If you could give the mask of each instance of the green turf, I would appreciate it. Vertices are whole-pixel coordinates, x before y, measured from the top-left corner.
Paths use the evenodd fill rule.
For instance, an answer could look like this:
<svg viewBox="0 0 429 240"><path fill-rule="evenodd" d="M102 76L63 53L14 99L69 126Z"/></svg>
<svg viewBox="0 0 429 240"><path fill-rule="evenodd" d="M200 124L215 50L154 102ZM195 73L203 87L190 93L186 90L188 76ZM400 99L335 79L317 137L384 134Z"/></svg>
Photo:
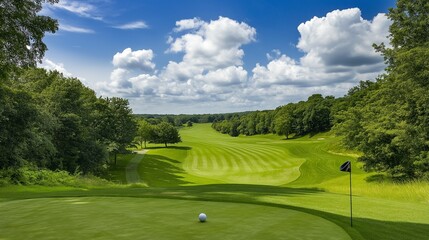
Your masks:
<svg viewBox="0 0 429 240"><path fill-rule="evenodd" d="M37 213L47 212L44 220L53 222L52 227L60 227L62 223L55 221L59 213L66 216L77 212L74 207L90 207L88 216L82 213L79 223L72 223L65 227L90 226L86 236L117 239L127 237L118 229L129 229L131 239L138 234L148 239L164 238L175 239L182 235L184 239L208 238L203 234L188 235L195 232L196 217L201 208L211 210L213 206L218 211L206 210L211 221L203 225L204 231L212 233L219 232L225 234L212 239L238 239L237 232L247 233L245 239L290 239L281 234L295 236L300 230L300 221L308 225L308 239L321 239L330 235L334 239L426 239L429 233L429 183L423 182L397 184L386 181L379 182L381 175L363 172L356 161L357 153L346 151L338 146L339 139L328 133L288 140L275 135L230 137L213 131L208 124L197 124L190 128L181 129L182 143L165 148L161 145L149 144L147 154L119 155L118 162L112 174L119 182L142 183L125 186L115 186L103 189L99 188L76 189L60 187L50 188L34 186L26 187L0 187L1 216L18 216L14 228L7 228L8 238L21 239L19 227L34 229L45 228L36 224L38 217ZM349 227L349 175L339 171L339 165L347 160L351 160L353 165L354 211L354 228ZM170 208L181 220L172 222L172 230L161 227L168 217L164 214ZM317 218L316 223L327 224L328 234L313 235L321 229L308 220L306 216ZM250 216L243 229L236 217L240 215ZM78 202L90 202L94 204L70 204L66 207L62 205L66 199ZM157 221L135 220L146 216L158 216ZM187 221L188 210L195 208L195 212ZM216 225L220 219L228 226ZM43 202L48 202L45 207L37 207ZM151 235L152 231L160 231L159 235ZM58 207L50 202L60 201ZM146 207L136 205L145 201ZM276 218L275 224L266 220ZM62 236L51 233L54 239ZM70 238L75 236L76 232L68 234ZM223 232L218 229L231 227ZM144 227L137 224L145 221ZM339 232L330 229L340 228ZM129 217L129 221L121 219ZM144 216L139 215L144 210Z"/></svg>
<svg viewBox="0 0 429 240"><path fill-rule="evenodd" d="M83 198L35 199L0 203L0 235L0 239L104 239L108 238L123 239L244 239L351 239L345 231L331 222L313 215L293 210L247 204L158 199L144 198L124 198L87 197ZM208 221L204 223L198 222L198 214L203 211L208 215Z"/></svg>

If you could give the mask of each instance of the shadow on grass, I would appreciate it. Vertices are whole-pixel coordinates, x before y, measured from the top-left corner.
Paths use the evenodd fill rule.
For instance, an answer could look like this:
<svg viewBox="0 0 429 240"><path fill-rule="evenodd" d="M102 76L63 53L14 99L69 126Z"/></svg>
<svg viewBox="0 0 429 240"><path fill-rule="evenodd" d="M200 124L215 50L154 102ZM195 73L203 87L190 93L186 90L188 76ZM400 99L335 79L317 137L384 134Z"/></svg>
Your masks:
<svg viewBox="0 0 429 240"><path fill-rule="evenodd" d="M265 202L258 199L263 196L272 196L291 197L304 195L309 197L324 192L318 189L293 188L258 185L228 184L217 184L215 185L209 185L178 187L148 188L114 188L83 190L76 189L67 191L63 189L55 191L51 190L30 192L16 191L6 191L0 187L0 192L3 198L12 199L42 198L51 197L93 197L97 196L110 197L134 197L191 200L236 203L255 204L264 206L275 207L299 211L318 216L334 223L342 228L354 239L423 239L428 240L429 224L406 222L400 222L386 221L367 218L353 218L353 229L350 225L350 217L344 216L328 212L302 207ZM159 162L172 161L164 157L157 160ZM174 181L182 181L175 177L167 175ZM334 235L332 239L336 239Z"/></svg>
<svg viewBox="0 0 429 240"><path fill-rule="evenodd" d="M167 148L164 146L156 146L152 147L149 147L145 148L146 150L157 149L168 149L183 150L191 150L192 148L193 147L185 146L168 146Z"/></svg>
<svg viewBox="0 0 429 240"><path fill-rule="evenodd" d="M149 186L162 186L160 187L175 186L185 184L191 184L187 181L184 181L181 175L185 173L183 169L179 166L181 162L161 155L146 154L143 159L140 165L139 170L140 178Z"/></svg>

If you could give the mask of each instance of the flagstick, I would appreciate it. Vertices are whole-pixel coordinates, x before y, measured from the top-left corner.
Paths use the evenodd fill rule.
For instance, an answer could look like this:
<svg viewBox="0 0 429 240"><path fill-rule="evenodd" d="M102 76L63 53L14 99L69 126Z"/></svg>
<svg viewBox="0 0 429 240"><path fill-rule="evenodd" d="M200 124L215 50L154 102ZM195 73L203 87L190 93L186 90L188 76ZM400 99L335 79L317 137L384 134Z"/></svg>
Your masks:
<svg viewBox="0 0 429 240"><path fill-rule="evenodd" d="M352 216L352 173L351 162L350 165L350 221L351 227L353 227Z"/></svg>

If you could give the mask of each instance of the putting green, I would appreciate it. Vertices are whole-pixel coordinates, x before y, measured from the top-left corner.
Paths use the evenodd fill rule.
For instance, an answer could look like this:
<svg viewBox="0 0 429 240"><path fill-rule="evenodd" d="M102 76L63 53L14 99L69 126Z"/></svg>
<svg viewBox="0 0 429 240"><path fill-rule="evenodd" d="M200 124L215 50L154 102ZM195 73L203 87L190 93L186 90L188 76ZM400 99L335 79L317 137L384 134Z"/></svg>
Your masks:
<svg viewBox="0 0 429 240"><path fill-rule="evenodd" d="M81 197L77 198L51 198L23 200L0 202L0 239L146 239L288 239L351 239L349 235L341 228L333 223L317 216L292 210L257 205L233 203L143 198L103 197ZM197 222L199 212L205 212L208 218L206 223Z"/></svg>

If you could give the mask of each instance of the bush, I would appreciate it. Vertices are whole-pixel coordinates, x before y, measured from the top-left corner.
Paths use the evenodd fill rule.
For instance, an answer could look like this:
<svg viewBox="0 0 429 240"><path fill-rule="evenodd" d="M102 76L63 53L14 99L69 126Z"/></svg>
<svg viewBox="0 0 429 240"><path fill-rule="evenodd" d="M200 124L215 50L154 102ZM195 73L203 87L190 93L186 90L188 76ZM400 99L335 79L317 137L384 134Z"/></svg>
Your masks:
<svg viewBox="0 0 429 240"><path fill-rule="evenodd" d="M108 185L110 182L104 179L99 178L91 175L83 176L78 174L72 175L66 171L60 170L53 171L46 169L40 169L28 167L23 167L16 169L12 169L12 168L0 170L0 186L5 186L14 184L19 185L29 185L52 186L71 186L75 187L94 186L99 186Z"/></svg>

